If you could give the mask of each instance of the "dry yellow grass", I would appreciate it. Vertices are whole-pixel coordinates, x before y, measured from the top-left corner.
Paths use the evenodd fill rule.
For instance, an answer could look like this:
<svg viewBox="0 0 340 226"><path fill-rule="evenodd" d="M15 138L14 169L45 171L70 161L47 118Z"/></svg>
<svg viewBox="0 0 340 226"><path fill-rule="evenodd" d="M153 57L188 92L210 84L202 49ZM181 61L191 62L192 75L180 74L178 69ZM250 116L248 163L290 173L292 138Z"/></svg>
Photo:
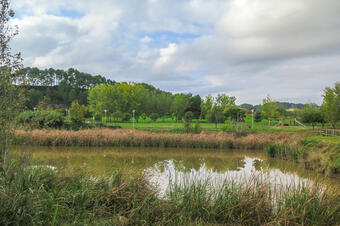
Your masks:
<svg viewBox="0 0 340 226"><path fill-rule="evenodd" d="M149 147L179 147L202 148L233 148L256 149L261 149L266 145L272 142L289 143L301 140L301 135L282 132L280 133L263 133L251 134L241 137L236 137L232 134L220 132L221 133L207 133L203 132L199 134L155 134L144 131L119 129L115 130L105 129L96 129L94 130L66 131L64 130L35 130L31 131L17 130L14 136L14 144L20 144L50 146L126 146Z"/></svg>

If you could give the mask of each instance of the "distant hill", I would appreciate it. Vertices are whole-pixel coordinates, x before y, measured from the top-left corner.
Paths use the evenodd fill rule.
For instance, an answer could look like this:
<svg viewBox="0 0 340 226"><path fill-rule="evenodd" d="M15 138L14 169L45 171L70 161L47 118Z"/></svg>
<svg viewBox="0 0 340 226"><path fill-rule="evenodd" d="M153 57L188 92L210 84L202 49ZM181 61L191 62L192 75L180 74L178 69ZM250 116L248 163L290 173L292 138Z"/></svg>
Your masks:
<svg viewBox="0 0 340 226"><path fill-rule="evenodd" d="M298 103L298 104L286 102L276 102L278 106L286 109L293 109L291 108L303 109L304 105L305 104ZM260 105L254 105L246 103L240 105L238 106L245 109L249 109L255 107L256 109L260 109L261 108Z"/></svg>

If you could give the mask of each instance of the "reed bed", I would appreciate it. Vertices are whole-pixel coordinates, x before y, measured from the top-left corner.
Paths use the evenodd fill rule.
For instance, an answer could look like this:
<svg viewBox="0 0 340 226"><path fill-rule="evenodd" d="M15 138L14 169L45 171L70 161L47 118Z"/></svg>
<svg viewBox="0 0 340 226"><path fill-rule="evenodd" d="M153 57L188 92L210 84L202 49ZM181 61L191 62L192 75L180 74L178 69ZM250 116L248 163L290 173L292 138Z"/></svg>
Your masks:
<svg viewBox="0 0 340 226"><path fill-rule="evenodd" d="M118 171L113 173L111 177L99 178L86 177L82 172L71 174L44 167L28 167L22 164L12 164L0 173L0 225L141 225L337 225L340 221L340 196L339 191L326 190L316 186L312 187L303 185L295 189L288 189L280 194L280 198L273 202L273 195L267 182L261 182L256 179L251 183L241 185L233 182L227 183L217 189L211 189L208 183L198 181L187 186L179 184L173 184L165 199L160 198L148 183L145 176L127 177Z"/></svg>
<svg viewBox="0 0 340 226"><path fill-rule="evenodd" d="M274 141L282 143L289 142L293 140L301 140L301 135L281 132L282 133L263 133L251 134L241 137L237 137L232 134L222 132L218 133L207 133L203 132L199 134L154 134L146 131L130 130L116 129L118 130L102 129L94 129L92 130L69 131L61 130L37 130L29 131L19 130L15 132L13 143L23 145L59 146L95 146L142 147L168 147L201 148L217 148L222 149L227 148L263 149L265 146Z"/></svg>

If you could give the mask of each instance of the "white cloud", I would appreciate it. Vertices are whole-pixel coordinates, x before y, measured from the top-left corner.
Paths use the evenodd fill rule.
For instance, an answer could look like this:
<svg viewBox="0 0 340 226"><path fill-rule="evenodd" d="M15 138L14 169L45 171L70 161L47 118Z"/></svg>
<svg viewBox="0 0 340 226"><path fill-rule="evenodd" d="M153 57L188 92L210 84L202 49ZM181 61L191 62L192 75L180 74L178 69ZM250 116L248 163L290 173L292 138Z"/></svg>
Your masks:
<svg viewBox="0 0 340 226"><path fill-rule="evenodd" d="M159 87L175 92L182 91L195 92L204 95L211 93L224 92L231 93L237 97L239 102L259 103L266 94L270 94L274 98L295 101L313 101L320 102L322 89L339 79L340 68L338 64L340 57L340 0L209 0L192 0L186 1L174 0L116 1L104 0L99 3L95 1L62 0L58 1L36 0L23 0L12 2L19 17L12 22L19 25L20 34L13 42L14 49L22 51L26 66L31 66L63 68L74 67L93 74L102 74L119 81L125 80L132 81L150 82Z"/></svg>

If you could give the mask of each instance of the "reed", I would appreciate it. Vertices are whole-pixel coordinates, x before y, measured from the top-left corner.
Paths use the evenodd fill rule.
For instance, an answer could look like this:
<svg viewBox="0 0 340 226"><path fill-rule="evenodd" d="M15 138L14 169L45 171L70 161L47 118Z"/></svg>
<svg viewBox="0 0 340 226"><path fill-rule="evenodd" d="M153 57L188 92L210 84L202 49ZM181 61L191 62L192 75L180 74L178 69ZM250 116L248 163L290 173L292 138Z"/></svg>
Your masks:
<svg viewBox="0 0 340 226"><path fill-rule="evenodd" d="M262 149L274 140L283 143L293 140L300 140L302 139L301 135L281 132L282 133L262 133L250 134L246 136L237 137L232 134L222 132L216 133L210 133L202 132L199 134L154 134L149 132L136 130L127 130L119 129L115 130L105 129L95 129L91 130L70 131L60 130L37 130L29 131L19 130L15 132L15 135L13 140L14 144L29 145L56 146L120 146L153 147L174 147L197 148L219 148L223 149L232 148L255 149Z"/></svg>
<svg viewBox="0 0 340 226"><path fill-rule="evenodd" d="M288 189L277 198L270 188L269 183L256 180L243 185L232 182L225 182L221 187L213 188L205 181L191 183L186 185L174 183L164 199L159 196L148 183L145 176L128 177L118 171L113 173L111 177L101 178L86 177L81 171L76 174L69 174L44 167L30 167L12 163L6 170L0 172L0 225L94 225L194 225L198 224L205 225L337 225L340 221L340 196L339 191L331 191L318 186L309 186L301 185L301 187Z"/></svg>

